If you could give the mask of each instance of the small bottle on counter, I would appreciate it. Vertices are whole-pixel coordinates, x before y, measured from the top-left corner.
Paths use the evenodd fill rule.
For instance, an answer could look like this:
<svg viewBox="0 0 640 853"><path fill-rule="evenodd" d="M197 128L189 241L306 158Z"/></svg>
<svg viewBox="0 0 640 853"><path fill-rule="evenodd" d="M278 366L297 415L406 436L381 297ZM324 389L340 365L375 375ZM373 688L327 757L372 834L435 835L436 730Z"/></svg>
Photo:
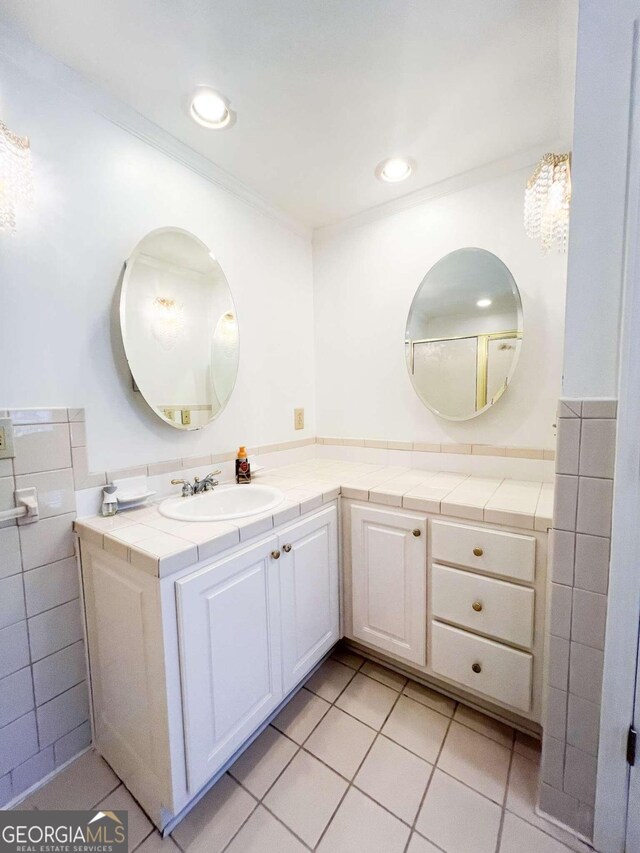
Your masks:
<svg viewBox="0 0 640 853"><path fill-rule="evenodd" d="M250 483L251 479L250 463L247 458L246 446L239 446L238 454L235 465L236 475L236 482L239 484Z"/></svg>
<svg viewBox="0 0 640 853"><path fill-rule="evenodd" d="M117 486L110 484L103 488L103 498L101 510L102 516L107 517L114 516L118 511L118 501L116 494Z"/></svg>

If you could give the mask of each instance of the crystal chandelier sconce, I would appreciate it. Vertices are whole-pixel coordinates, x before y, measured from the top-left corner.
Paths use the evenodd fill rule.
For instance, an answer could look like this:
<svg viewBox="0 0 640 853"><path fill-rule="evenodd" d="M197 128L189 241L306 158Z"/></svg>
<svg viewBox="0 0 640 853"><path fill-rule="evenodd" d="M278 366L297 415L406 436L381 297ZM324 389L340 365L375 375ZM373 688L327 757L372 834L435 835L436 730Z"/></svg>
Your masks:
<svg viewBox="0 0 640 853"><path fill-rule="evenodd" d="M31 204L33 196L33 181L30 145L27 137L20 137L13 132L0 120L0 229L12 233L16 231L16 215L18 208L22 205L27 206Z"/></svg>
<svg viewBox="0 0 640 853"><path fill-rule="evenodd" d="M183 306L176 303L174 299L162 297L156 297L153 304L154 312L152 327L153 335L164 350L172 350L181 336L184 324L184 317Z"/></svg>
<svg viewBox="0 0 640 853"><path fill-rule="evenodd" d="M543 156L527 183L524 202L524 221L526 233L530 238L538 240L544 253L548 253L553 246L561 252L566 252L571 196L570 153L560 154L547 153Z"/></svg>

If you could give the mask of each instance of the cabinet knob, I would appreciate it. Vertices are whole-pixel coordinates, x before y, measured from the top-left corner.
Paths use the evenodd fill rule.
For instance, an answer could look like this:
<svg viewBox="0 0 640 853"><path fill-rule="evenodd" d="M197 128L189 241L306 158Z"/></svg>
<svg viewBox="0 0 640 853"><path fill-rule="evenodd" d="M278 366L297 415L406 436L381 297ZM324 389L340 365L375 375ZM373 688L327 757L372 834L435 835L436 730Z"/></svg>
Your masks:
<svg viewBox="0 0 640 853"><path fill-rule="evenodd" d="M481 664L477 663L473 663L475 664L472 664L472 671L475 673L481 673L482 669L482 668Z"/></svg>
<svg viewBox="0 0 640 853"><path fill-rule="evenodd" d="M475 601L472 605L472 609L477 612L481 612L483 608L483 604L479 601Z"/></svg>
<svg viewBox="0 0 640 853"><path fill-rule="evenodd" d="M290 544L286 544L283 546L283 550L285 553L289 553L292 549L292 545Z"/></svg>
<svg viewBox="0 0 640 853"><path fill-rule="evenodd" d="M271 553L271 555L272 559L276 560L280 558L280 551L278 550L273 550Z"/></svg>
<svg viewBox="0 0 640 853"><path fill-rule="evenodd" d="M415 528L412 532L414 537L420 537L421 535L421 531L419 528Z"/></svg>
<svg viewBox="0 0 640 853"><path fill-rule="evenodd" d="M473 553L474 555L479 557L483 555L483 549L479 547L477 547L473 549Z"/></svg>

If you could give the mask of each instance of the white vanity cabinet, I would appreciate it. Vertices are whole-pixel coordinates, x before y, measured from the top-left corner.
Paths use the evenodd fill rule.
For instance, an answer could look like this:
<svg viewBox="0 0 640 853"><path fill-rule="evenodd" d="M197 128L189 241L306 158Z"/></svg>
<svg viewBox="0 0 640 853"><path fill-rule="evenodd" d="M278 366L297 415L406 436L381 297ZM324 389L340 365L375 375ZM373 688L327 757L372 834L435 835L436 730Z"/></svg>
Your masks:
<svg viewBox="0 0 640 853"><path fill-rule="evenodd" d="M91 675L95 739L97 747L160 828L166 826L217 775L339 639L339 573L337 506L336 501L262 537L160 579L86 538L81 538L82 569Z"/></svg>
<svg viewBox="0 0 640 853"><path fill-rule="evenodd" d="M527 531L352 500L343 500L344 590L344 635L410 674L412 670L462 698L501 713L508 719L525 718L539 723L541 711L547 532Z"/></svg>

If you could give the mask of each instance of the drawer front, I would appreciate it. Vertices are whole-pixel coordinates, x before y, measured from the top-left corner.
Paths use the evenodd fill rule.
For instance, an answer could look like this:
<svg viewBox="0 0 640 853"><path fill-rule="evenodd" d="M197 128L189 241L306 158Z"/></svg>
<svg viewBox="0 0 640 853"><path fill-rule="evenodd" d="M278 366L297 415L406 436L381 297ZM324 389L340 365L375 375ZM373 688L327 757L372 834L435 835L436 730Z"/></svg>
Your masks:
<svg viewBox="0 0 640 853"><path fill-rule="evenodd" d="M529 648L533 645L534 619L534 590L467 572L434 564L432 568L432 586L431 591L432 613L434 617L458 624L511 643Z"/></svg>
<svg viewBox="0 0 640 853"><path fill-rule="evenodd" d="M486 528L479 528L467 525L437 521L432 521L431 529L432 558L434 562L452 563L491 573L524 581L533 582L535 575L535 538Z"/></svg>
<svg viewBox="0 0 640 853"><path fill-rule="evenodd" d="M531 709L532 669L533 658L530 654L510 648L491 640L433 621L431 641L431 667L434 672L512 708L527 712Z"/></svg>

